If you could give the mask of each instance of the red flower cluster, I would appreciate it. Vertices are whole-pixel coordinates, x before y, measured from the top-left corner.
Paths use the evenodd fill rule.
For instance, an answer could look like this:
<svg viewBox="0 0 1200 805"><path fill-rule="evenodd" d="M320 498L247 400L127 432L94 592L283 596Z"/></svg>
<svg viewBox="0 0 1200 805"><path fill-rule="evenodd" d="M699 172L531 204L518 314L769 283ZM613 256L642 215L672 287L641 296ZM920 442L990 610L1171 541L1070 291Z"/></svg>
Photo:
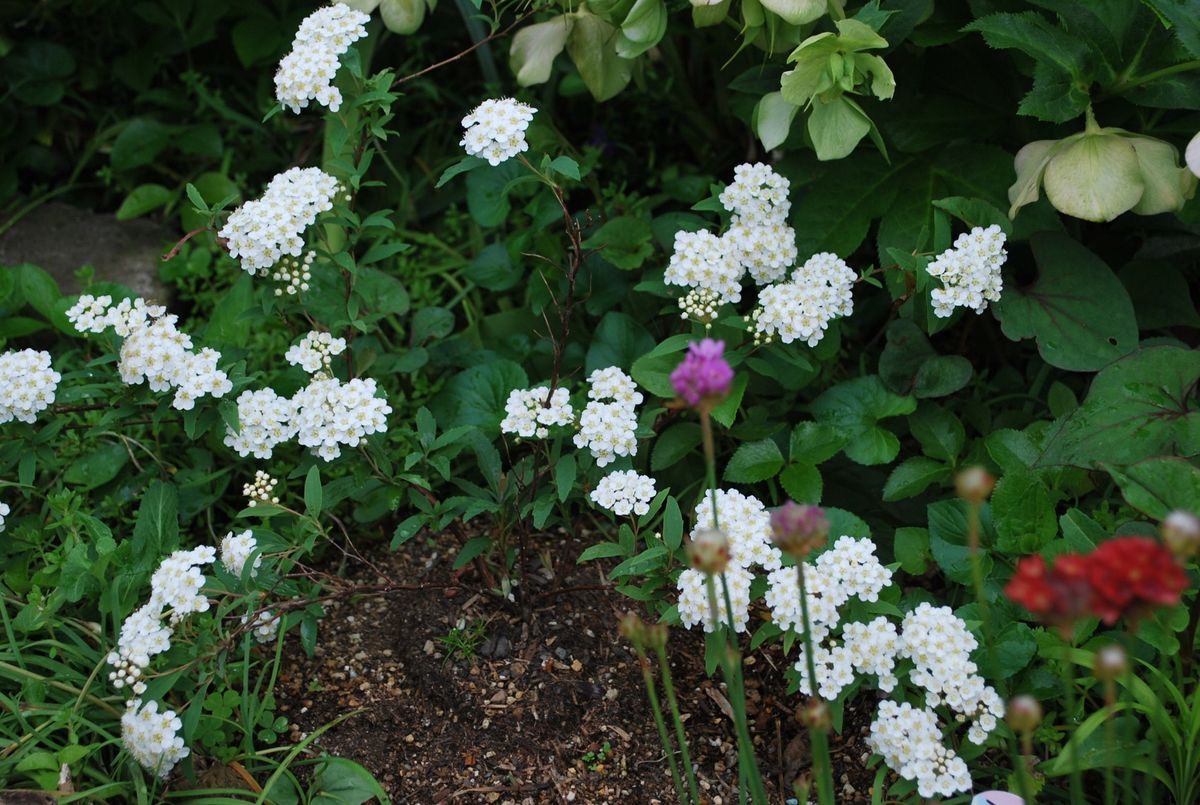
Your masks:
<svg viewBox="0 0 1200 805"><path fill-rule="evenodd" d="M1041 556L1023 558L1005 589L1008 597L1032 612L1045 623L1068 629L1083 615L1095 615L1110 624L1125 616L1138 617L1154 606L1167 606L1177 604L1188 583L1186 573L1168 550L1153 539L1146 537L1123 537L1106 541L1089 554L1065 554L1057 557L1050 568Z"/></svg>

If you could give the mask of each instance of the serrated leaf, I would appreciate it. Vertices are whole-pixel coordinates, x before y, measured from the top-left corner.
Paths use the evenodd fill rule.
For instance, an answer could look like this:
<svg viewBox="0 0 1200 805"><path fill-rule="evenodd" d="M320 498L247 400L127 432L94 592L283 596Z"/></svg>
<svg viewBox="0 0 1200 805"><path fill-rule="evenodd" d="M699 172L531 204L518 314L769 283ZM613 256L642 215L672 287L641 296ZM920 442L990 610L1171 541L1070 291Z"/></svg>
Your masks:
<svg viewBox="0 0 1200 805"><path fill-rule="evenodd" d="M778 445L771 439L764 439L759 441L742 444L734 453L724 471L724 480L735 483L754 483L763 481L775 476L783 466L784 460Z"/></svg>
<svg viewBox="0 0 1200 805"><path fill-rule="evenodd" d="M1057 518L1049 491L1042 480L1033 472L1019 472L1005 475L997 482L991 498L991 509L997 535L996 549L1011 555L1027 555L1037 552L1056 537L1058 530Z"/></svg>
<svg viewBox="0 0 1200 805"><path fill-rule="evenodd" d="M930 550L930 537L927 529L912 527L901 527L896 530L893 541L893 548L895 556L904 571L913 575L920 575L925 573L932 556Z"/></svg>
<svg viewBox="0 0 1200 805"><path fill-rule="evenodd" d="M841 383L827 390L811 403L811 409L818 420L833 427L846 437L847 443L844 449L846 456L857 463L868 465L888 463L895 458L899 450L899 438L877 424L883 419L910 413L916 408L916 401L910 397L897 395L886 389L878 376L866 376Z"/></svg>
<svg viewBox="0 0 1200 805"><path fill-rule="evenodd" d="M823 492L823 481L819 468L808 464L791 464L779 473L779 482L791 500L801 503L812 505L816 505L820 503Z"/></svg>
<svg viewBox="0 0 1200 805"><path fill-rule="evenodd" d="M942 463L923 456L915 456L907 459L895 468L889 476L883 487L882 499L887 502L905 499L921 494L932 484L948 480L950 473L949 469Z"/></svg>
<svg viewBox="0 0 1200 805"><path fill-rule="evenodd" d="M1162 521L1173 509L1200 513L1200 468L1182 458L1158 457L1120 468L1110 466L1106 468L1121 489L1122 495L1131 506L1151 518Z"/></svg>

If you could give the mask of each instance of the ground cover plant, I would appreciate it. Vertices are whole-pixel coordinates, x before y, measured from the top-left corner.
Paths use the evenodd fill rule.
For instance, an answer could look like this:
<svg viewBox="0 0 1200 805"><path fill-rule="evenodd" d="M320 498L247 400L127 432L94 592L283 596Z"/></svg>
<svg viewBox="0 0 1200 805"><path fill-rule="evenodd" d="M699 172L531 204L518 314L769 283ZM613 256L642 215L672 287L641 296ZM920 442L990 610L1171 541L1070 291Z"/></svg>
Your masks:
<svg viewBox="0 0 1200 805"><path fill-rule="evenodd" d="M1196 802L1200 797L1199 396L1200 7L1190 0L973 0L501 3L348 0L332 4L148 2L2 4L0 254L52 202L160 223L157 297L83 265L58 279L34 261L0 267L0 789L62 801L340 802L393 801L966 802L1008 791L1028 802ZM401 690L407 720L383 727L371 687ZM584 729L619 696L623 726L598 738ZM501 683L478 712L452 700L493 677ZM560 746L518 769L525 734ZM448 749L463 769L435 782L426 765ZM405 772L373 751L368 744L401 747ZM486 737L503 714L508 740Z"/></svg>

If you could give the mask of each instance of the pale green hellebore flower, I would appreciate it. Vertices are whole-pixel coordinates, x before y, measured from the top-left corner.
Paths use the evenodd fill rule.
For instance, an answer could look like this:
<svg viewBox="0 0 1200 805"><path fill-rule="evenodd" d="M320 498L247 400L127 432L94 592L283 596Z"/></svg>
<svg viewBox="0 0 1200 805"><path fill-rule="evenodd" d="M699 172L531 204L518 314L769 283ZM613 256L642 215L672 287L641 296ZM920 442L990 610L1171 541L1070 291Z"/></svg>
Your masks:
<svg viewBox="0 0 1200 805"><path fill-rule="evenodd" d="M1014 217L1021 207L1039 199L1039 188L1044 188L1047 199L1059 212L1088 221L1108 222L1128 210L1143 216L1176 211L1195 193L1197 176L1178 165L1179 153L1170 143L1117 128L1098 126L1089 109L1087 126L1083 132L1062 139L1030 142L1020 150L1015 159L1016 181L1009 189L1010 217Z"/></svg>

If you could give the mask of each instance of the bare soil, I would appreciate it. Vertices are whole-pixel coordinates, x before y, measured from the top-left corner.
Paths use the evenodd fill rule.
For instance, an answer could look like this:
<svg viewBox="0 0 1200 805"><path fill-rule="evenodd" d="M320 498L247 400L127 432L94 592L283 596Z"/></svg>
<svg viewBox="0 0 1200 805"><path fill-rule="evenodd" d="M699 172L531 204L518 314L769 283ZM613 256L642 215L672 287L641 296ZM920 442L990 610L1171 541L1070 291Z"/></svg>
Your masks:
<svg viewBox="0 0 1200 805"><path fill-rule="evenodd" d="M541 535L538 544L553 566L538 562L527 571L528 614L493 595L475 570L457 574L451 568L457 545L411 543L396 554L382 548L370 558L391 578L446 587L332 603L322 624L315 657L307 657L296 639L289 641L277 696L295 741L352 710L360 712L318 737L316 748L357 760L377 776L396 803L588 803L673 803L675 798L635 654L617 632L618 615L641 606L608 587L604 563L576 564L575 559L594 539L564 533ZM704 673L702 635L675 629L667 647L703 795L714 805L737 803L736 744L723 682ZM802 697L787 694L783 670L788 663L778 646L747 653L745 660L748 709L758 757L776 804L790 799L794 784L811 773L807 741L794 713ZM834 773L839 803L868 802L876 771L865 767L869 752L864 743L871 702L861 710L847 710L842 735L833 737ZM475 634L462 651L452 650L447 638L456 627ZM382 583L374 569L355 576L365 584Z"/></svg>

